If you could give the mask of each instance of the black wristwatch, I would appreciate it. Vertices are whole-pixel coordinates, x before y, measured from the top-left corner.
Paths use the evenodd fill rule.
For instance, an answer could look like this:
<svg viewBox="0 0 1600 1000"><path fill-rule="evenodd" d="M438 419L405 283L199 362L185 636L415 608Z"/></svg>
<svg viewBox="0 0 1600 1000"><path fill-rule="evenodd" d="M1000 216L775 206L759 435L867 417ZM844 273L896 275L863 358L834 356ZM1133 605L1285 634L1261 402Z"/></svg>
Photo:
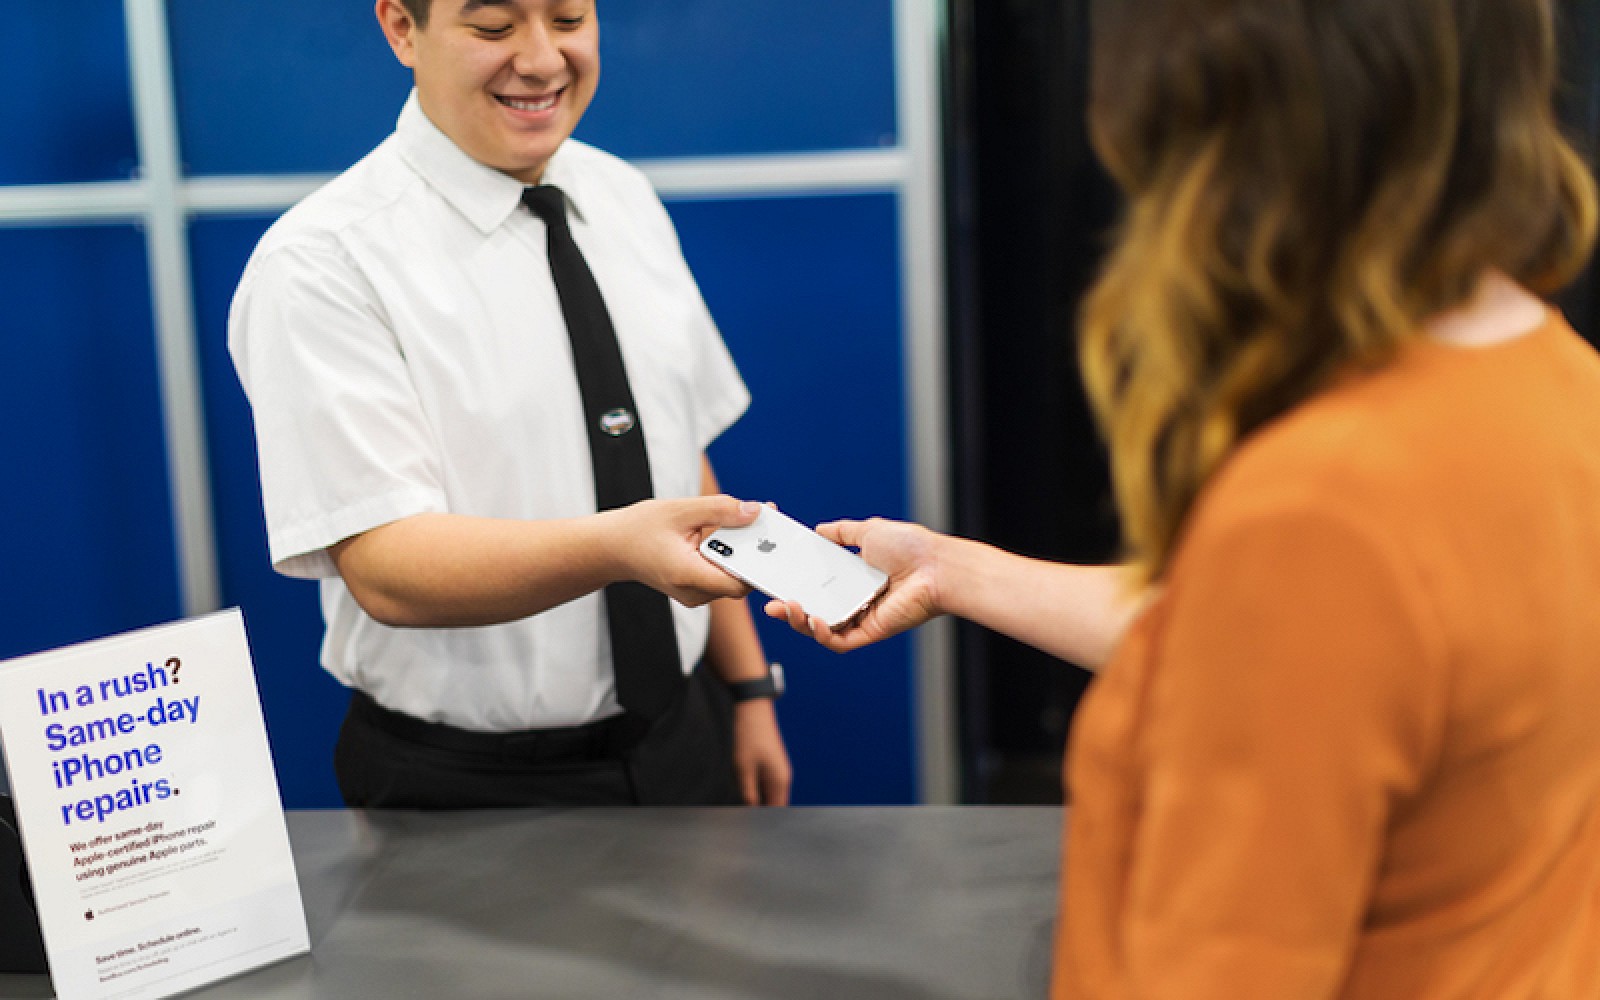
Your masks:
<svg viewBox="0 0 1600 1000"><path fill-rule="evenodd" d="M776 699L782 695L785 687L783 669L780 663L771 663L768 669L768 674L763 678L727 683L733 701L737 703L759 698Z"/></svg>

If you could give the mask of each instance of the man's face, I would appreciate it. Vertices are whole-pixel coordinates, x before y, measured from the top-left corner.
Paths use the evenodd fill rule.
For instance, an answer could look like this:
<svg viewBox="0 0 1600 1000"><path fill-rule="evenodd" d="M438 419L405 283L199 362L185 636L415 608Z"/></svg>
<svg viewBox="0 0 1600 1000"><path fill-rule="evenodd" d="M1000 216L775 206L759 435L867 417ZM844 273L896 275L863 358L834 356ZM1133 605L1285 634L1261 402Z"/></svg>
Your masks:
<svg viewBox="0 0 1600 1000"><path fill-rule="evenodd" d="M473 158L531 185L538 182L550 157L577 125L596 91L599 73L598 30L593 0L433 0L426 28L419 28L400 0L377 0L377 14L397 58L414 72L419 102L431 121Z"/></svg>

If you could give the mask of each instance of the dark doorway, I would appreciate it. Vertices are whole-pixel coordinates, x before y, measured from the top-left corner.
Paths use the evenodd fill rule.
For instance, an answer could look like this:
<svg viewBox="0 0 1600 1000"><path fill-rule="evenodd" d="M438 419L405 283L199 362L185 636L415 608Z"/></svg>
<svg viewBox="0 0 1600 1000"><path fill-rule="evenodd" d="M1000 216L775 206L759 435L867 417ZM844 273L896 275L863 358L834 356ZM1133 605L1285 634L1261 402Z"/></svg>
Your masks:
<svg viewBox="0 0 1600 1000"><path fill-rule="evenodd" d="M958 531L1013 551L1055 560L1104 561L1116 556L1118 540L1105 463L1079 383L1074 345L1078 300L1092 278L1118 198L1093 157L1084 129L1088 0L954 0L951 7L950 193L953 341ZM971 802L1059 802L1062 741L1089 674L986 630L963 625L960 642L964 796Z"/></svg>
<svg viewBox="0 0 1600 1000"><path fill-rule="evenodd" d="M1562 0L1558 4L1558 28L1562 60L1562 82L1557 98L1558 111L1565 126L1593 167L1600 162L1600 0ZM1600 346L1600 257L1591 260L1586 275L1567 290L1560 303L1570 320L1590 342Z"/></svg>
<svg viewBox="0 0 1600 1000"><path fill-rule="evenodd" d="M1062 561L1102 561L1116 557L1118 539L1105 462L1079 383L1074 346L1078 301L1093 276L1119 201L1088 146L1084 120L1091 0L951 0L947 108L952 386L958 532L1025 554ZM968 802L1056 802L1061 800L1060 761L1072 716L1090 675L988 631L963 624L960 634L962 793ZM1600 0L1562 0L1560 29L1564 66L1560 114L1590 156L1600 145ZM1595 267L1562 298L1563 309L1592 342L1600 337L1600 288Z"/></svg>

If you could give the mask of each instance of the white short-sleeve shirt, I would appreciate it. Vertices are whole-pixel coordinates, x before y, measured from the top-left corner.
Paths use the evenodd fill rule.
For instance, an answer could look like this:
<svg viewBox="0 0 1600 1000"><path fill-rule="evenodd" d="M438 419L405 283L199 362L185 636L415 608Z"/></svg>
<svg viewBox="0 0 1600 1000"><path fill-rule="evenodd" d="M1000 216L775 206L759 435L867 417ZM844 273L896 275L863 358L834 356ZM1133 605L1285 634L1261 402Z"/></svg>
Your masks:
<svg viewBox="0 0 1600 1000"><path fill-rule="evenodd" d="M246 266L230 312L229 348L254 416L271 560L286 575L320 579L326 629L322 663L335 677L396 711L469 729L495 731L582 724L617 712L603 597L598 592L518 622L474 628L396 629L379 624L361 610L336 572L327 547L366 530L416 514L438 512L498 518L556 519L595 511L593 474L569 340L548 266L545 225L521 205L522 183L471 159L429 121L412 94L392 135L359 163L293 208L268 230ZM645 177L615 157L570 139L553 155L543 179L567 193L571 229L608 303L643 429L657 497L696 496L704 448L743 413L750 398L685 264L671 220ZM704 652L710 613L673 604L681 660L687 672Z"/></svg>

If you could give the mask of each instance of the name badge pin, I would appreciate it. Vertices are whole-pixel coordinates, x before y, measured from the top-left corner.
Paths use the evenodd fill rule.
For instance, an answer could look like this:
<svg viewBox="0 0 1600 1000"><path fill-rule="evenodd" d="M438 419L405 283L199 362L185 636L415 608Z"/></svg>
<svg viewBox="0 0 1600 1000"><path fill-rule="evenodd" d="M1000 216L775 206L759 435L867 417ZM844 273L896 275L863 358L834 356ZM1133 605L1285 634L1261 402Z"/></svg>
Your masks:
<svg viewBox="0 0 1600 1000"><path fill-rule="evenodd" d="M607 412L599 418L599 427L606 434L613 437L619 437L625 435L635 427L636 423L634 415L625 408L619 408Z"/></svg>

